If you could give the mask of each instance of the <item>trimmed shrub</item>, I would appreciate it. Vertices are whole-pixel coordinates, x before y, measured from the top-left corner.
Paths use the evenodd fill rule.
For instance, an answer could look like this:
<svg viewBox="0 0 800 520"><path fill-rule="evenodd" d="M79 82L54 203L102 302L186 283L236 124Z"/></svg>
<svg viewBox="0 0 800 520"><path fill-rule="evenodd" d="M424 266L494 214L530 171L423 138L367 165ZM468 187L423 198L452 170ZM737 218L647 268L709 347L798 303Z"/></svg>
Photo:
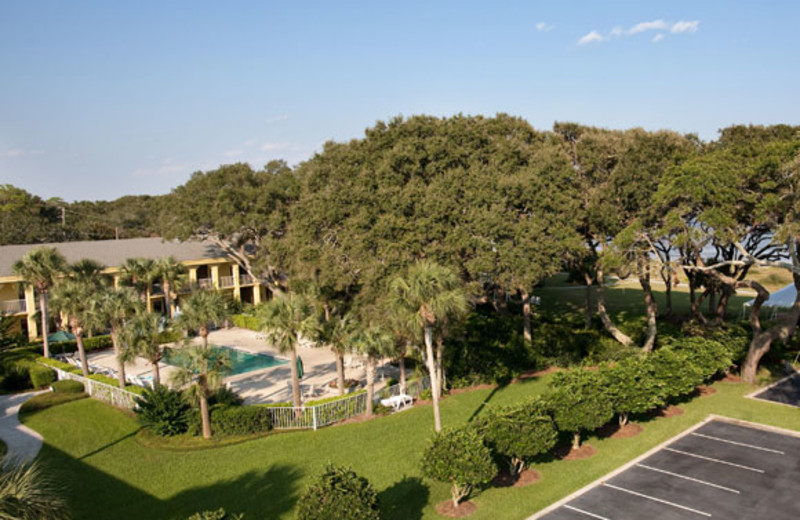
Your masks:
<svg viewBox="0 0 800 520"><path fill-rule="evenodd" d="M498 470L492 458L491 452L482 439L474 429L446 429L436 435L423 453L421 470L424 476L437 481L451 483L451 500L457 508L461 500L469 496L473 488L486 484L497 475Z"/></svg>
<svg viewBox="0 0 800 520"><path fill-rule="evenodd" d="M510 474L514 475L524 470L527 464L536 456L547 452L554 447L558 439L558 432L548 411L547 406L541 399L534 399L527 403L511 407L505 407L490 411L487 416L479 420L476 427L491 449L508 462Z"/></svg>
<svg viewBox="0 0 800 520"><path fill-rule="evenodd" d="M26 401L20 408L21 415L38 411L54 406L73 401L83 399L89 397L85 394L81 393L65 393L47 392L35 396Z"/></svg>
<svg viewBox="0 0 800 520"><path fill-rule="evenodd" d="M157 435L170 436L186 432L188 425L188 416L190 408L180 392L173 391L160 384L155 390L144 389L143 396L136 399L137 408L133 409L142 424L151 428Z"/></svg>
<svg viewBox="0 0 800 520"><path fill-rule="evenodd" d="M644 413L663 405L664 401L661 381L654 372L649 357L626 358L615 365L605 365L601 367L600 374L605 390L611 402L614 413L618 414L621 427L626 425L630 414Z"/></svg>
<svg viewBox="0 0 800 520"><path fill-rule="evenodd" d="M243 435L268 431L272 428L271 415L268 409L262 407L252 406L237 406L217 405L211 409L211 423L212 431L217 434L232 435Z"/></svg>
<svg viewBox="0 0 800 520"><path fill-rule="evenodd" d="M703 337L690 337L673 340L669 348L675 351L684 353L694 368L698 379L698 384L710 381L718 374L728 372L733 365L733 357L731 351L720 342L716 340Z"/></svg>
<svg viewBox="0 0 800 520"><path fill-rule="evenodd" d="M84 338L83 340L85 352L89 352L111 348L113 347L113 344L110 335L101 335L88 338ZM77 352L77 344L75 340L55 343L50 345L51 354L59 354Z"/></svg>
<svg viewBox="0 0 800 520"><path fill-rule="evenodd" d="M660 392L659 398L665 402L682 396L691 393L704 377L698 368L691 361L686 353L669 348L662 348L649 355L649 361L653 368L653 372L660 382L659 388Z"/></svg>
<svg viewBox="0 0 800 520"><path fill-rule="evenodd" d="M231 320L235 326L256 331L260 331L261 329L258 318L254 316L243 314L236 314L231 317Z"/></svg>
<svg viewBox="0 0 800 520"><path fill-rule="evenodd" d="M235 391L224 387L219 387L208 400L209 405L214 405L216 404L230 406L241 406L244 401Z"/></svg>
<svg viewBox="0 0 800 520"><path fill-rule="evenodd" d="M42 356L36 358L36 362L42 364L50 366L61 370L68 371L68 372L75 368L75 367L59 360L50 358L46 358Z"/></svg>
<svg viewBox="0 0 800 520"><path fill-rule="evenodd" d="M209 510L196 513L190 516L187 520L243 520L243 514L228 514L223 507L217 510Z"/></svg>
<svg viewBox="0 0 800 520"><path fill-rule="evenodd" d="M54 382L50 385L54 392L59 393L81 393L85 392L84 384L78 381L70 380L62 380Z"/></svg>
<svg viewBox="0 0 800 520"><path fill-rule="evenodd" d="M565 431L573 433L573 449L579 449L581 441L581 433L586 430L594 430L604 425L612 418L614 413L611 402L603 386L603 382L597 370L576 369L555 373L551 384L555 390L550 396L550 403L552 407L555 421L559 429Z"/></svg>
<svg viewBox="0 0 800 520"><path fill-rule="evenodd" d="M380 520L380 515L377 494L366 478L359 476L349 468L329 464L320 477L310 485L300 499L297 515L298 520Z"/></svg>
<svg viewBox="0 0 800 520"><path fill-rule="evenodd" d="M28 370L29 376L31 383L34 388L40 388L48 386L56 380L56 373L50 368L36 364L32 365Z"/></svg>

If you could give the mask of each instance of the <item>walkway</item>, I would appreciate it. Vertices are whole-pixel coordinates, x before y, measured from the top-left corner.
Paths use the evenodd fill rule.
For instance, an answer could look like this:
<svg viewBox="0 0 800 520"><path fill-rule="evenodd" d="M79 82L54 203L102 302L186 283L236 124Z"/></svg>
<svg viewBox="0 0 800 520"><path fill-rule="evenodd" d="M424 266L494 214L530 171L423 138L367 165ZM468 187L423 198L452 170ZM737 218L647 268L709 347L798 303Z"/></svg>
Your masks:
<svg viewBox="0 0 800 520"><path fill-rule="evenodd" d="M37 455L42 445L42 437L35 431L21 424L18 419L18 412L21 405L28 399L38 393L29 392L20 394L0 395L0 438L6 443L8 450L5 460L30 461Z"/></svg>

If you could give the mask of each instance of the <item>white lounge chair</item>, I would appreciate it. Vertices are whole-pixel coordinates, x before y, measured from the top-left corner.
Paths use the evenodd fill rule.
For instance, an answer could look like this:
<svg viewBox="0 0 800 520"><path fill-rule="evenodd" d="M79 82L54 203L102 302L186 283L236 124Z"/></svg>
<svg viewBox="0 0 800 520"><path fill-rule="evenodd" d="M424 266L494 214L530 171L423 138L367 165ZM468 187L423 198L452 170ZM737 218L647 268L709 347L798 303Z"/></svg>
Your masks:
<svg viewBox="0 0 800 520"><path fill-rule="evenodd" d="M401 410L413 404L413 397L406 394L400 394L388 398L380 400L380 404L387 407L391 407L396 412Z"/></svg>

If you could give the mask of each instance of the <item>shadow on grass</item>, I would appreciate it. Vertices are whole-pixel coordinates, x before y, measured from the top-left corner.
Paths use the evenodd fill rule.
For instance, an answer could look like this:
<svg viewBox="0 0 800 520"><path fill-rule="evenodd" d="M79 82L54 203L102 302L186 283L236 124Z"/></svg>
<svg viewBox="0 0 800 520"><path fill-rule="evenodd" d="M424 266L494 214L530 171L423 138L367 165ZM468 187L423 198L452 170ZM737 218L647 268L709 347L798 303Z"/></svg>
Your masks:
<svg viewBox="0 0 800 520"><path fill-rule="evenodd" d="M85 459L102 452L129 438L133 437L139 433L140 429L138 429L109 443L99 448L81 456L76 460L81 460Z"/></svg>
<svg viewBox="0 0 800 520"><path fill-rule="evenodd" d="M472 422L483 410L496 394L504 386L495 386L492 390L484 399L481 403L473 412L469 418L467 422Z"/></svg>
<svg viewBox="0 0 800 520"><path fill-rule="evenodd" d="M302 475L300 471L287 465L274 465L262 472L251 471L228 480L222 480L210 485L192 488L165 499L153 496L131 484L77 459L45 443L39 457L49 469L55 472L68 490L68 497L73 518L88 519L101 519L112 518L116 520L154 518L169 520L184 520L196 512L224 508L230 513L244 513L244 519L277 518L288 513L293 507L298 497L298 482ZM209 476L213 478L213 468L208 468Z"/></svg>
<svg viewBox="0 0 800 520"><path fill-rule="evenodd" d="M428 501L430 492L419 477L406 477L377 494L381 506L382 518L386 520L420 520L423 516L423 510Z"/></svg>

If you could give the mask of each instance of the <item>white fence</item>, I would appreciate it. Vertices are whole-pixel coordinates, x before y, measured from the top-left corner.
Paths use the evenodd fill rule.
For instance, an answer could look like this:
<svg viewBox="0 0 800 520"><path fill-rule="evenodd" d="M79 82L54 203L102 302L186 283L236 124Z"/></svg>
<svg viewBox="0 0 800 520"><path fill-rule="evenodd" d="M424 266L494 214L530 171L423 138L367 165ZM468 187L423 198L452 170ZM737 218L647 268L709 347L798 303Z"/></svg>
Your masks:
<svg viewBox="0 0 800 520"><path fill-rule="evenodd" d="M83 383L87 394L92 397L115 406L131 409L135 408L135 399L140 396L129 391L104 383L97 381L47 365L44 365L52 369L57 373L58 380L74 380Z"/></svg>

